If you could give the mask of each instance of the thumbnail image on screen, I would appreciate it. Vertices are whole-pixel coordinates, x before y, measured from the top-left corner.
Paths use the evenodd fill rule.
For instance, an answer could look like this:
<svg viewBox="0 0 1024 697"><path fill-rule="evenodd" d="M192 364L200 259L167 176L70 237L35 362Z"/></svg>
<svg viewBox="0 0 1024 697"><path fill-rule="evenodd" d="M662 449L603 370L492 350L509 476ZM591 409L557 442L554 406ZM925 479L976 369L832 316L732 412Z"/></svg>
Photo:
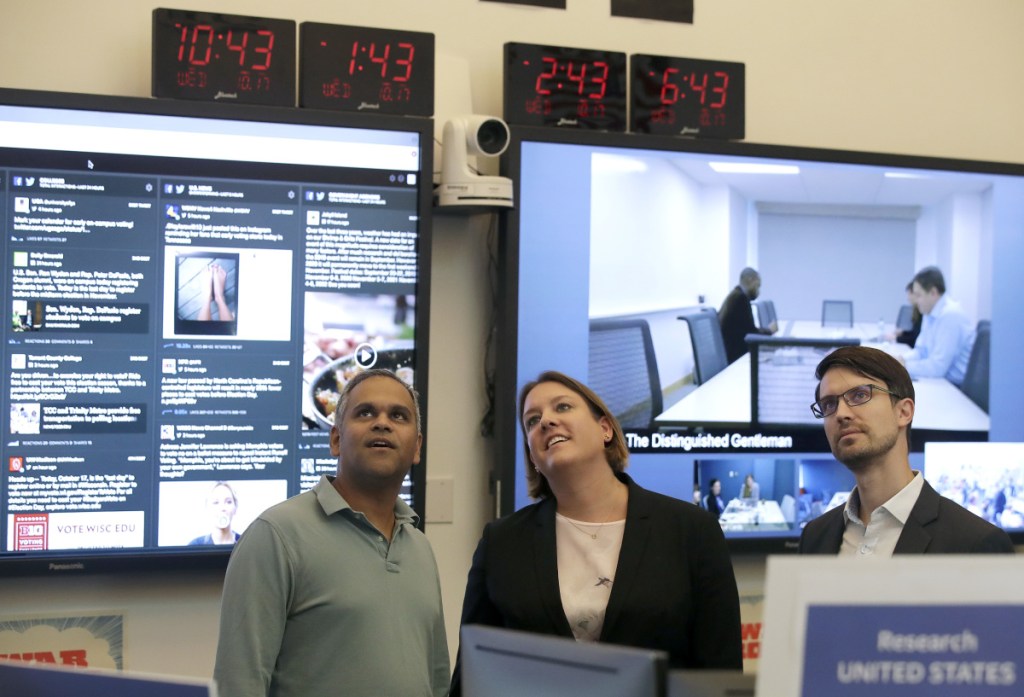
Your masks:
<svg viewBox="0 0 1024 697"><path fill-rule="evenodd" d="M225 252L212 252L180 253L176 256L174 330L176 335L193 334L235 335L237 330L239 255Z"/></svg>

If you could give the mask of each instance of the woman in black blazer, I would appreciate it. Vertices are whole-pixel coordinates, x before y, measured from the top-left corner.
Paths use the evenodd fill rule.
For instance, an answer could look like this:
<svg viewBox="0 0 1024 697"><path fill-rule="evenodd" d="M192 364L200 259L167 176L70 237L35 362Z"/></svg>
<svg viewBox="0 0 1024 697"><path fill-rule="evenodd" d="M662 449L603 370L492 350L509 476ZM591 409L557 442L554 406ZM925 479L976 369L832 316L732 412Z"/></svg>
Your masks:
<svg viewBox="0 0 1024 697"><path fill-rule="evenodd" d="M601 399L586 386L563 373L548 371L523 387L519 397L520 423L526 445L528 491L538 502L487 525L475 553L468 578L461 623L480 624L666 651L672 668L742 669L740 614L737 587L727 547L719 523L700 507L643 489L623 473L629 455L621 428ZM460 664L457 659L450 695L461 695Z"/></svg>

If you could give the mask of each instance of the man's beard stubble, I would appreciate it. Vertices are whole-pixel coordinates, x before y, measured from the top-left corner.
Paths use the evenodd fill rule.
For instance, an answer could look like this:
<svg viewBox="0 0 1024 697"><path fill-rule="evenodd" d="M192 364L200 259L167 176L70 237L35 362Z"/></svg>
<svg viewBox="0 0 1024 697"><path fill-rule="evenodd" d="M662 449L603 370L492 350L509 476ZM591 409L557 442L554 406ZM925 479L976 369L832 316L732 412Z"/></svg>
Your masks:
<svg viewBox="0 0 1024 697"><path fill-rule="evenodd" d="M880 441L873 440L864 447L842 457L833 450L834 457L852 472L856 473L864 471L870 463L880 456L884 455L894 448L900 435L898 431Z"/></svg>

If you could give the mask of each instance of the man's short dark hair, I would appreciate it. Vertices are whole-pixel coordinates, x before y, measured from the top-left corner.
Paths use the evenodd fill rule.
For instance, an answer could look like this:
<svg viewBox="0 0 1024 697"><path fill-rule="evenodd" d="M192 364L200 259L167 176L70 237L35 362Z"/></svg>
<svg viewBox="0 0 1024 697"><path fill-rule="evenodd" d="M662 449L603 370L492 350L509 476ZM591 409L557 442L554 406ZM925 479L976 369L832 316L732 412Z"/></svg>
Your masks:
<svg viewBox="0 0 1024 697"><path fill-rule="evenodd" d="M845 368L859 375L885 383L879 387L884 387L894 392L889 396L893 404L904 398L915 399L915 390L910 375L902 363L884 351L866 346L846 346L836 349L819 362L815 374L818 384L815 389L815 400L820 399L820 383L826 373L833 368ZM910 437L911 427L909 423L906 430L908 449L911 443Z"/></svg>
<svg viewBox="0 0 1024 697"><path fill-rule="evenodd" d="M920 285L923 290L926 292L936 288L940 296L946 292L946 287L943 274L939 268L935 266L929 266L920 270L914 277L913 281Z"/></svg>
<svg viewBox="0 0 1024 697"><path fill-rule="evenodd" d="M350 378L344 387L338 400L334 416L335 424L339 425L349 401L351 391L361 382L373 377L384 377L392 379L404 387L411 397L413 404L417 429L417 434L422 433L422 420L418 394L413 387L409 385L393 372L387 369L375 368L363 371Z"/></svg>
<svg viewBox="0 0 1024 697"><path fill-rule="evenodd" d="M760 278L758 271L749 266L741 270L739 280L741 286L745 288L755 281Z"/></svg>

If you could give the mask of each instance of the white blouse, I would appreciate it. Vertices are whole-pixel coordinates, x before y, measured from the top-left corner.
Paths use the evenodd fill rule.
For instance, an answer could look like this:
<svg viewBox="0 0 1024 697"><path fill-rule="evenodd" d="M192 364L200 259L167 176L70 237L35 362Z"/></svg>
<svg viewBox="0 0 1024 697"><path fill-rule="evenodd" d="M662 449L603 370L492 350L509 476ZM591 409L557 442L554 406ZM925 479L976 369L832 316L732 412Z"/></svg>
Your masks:
<svg viewBox="0 0 1024 697"><path fill-rule="evenodd" d="M600 635L613 583L624 532L625 520L602 523L589 523L573 520L556 513L556 540L558 577L562 606L577 641L597 641Z"/></svg>

